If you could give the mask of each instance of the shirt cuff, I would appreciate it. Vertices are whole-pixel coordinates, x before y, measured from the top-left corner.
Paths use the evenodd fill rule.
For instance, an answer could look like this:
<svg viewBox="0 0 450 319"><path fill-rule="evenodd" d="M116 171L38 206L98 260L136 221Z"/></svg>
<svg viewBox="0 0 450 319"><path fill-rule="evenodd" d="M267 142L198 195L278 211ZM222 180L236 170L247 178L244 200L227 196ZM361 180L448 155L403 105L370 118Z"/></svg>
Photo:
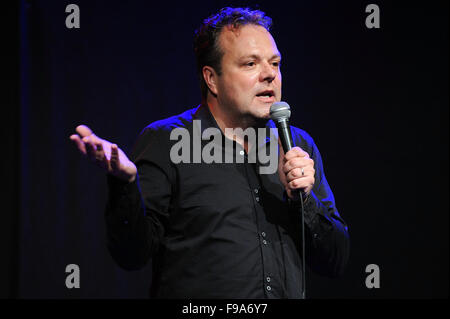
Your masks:
<svg viewBox="0 0 450 319"><path fill-rule="evenodd" d="M312 190L304 200L303 203L304 219L305 223L313 232L317 232L322 220L325 220L328 226L329 220L320 209L322 205L320 201L317 197ZM301 209L301 204L300 200L293 200L289 198L285 191L284 193L285 199L289 205L289 210L295 214L299 214Z"/></svg>
<svg viewBox="0 0 450 319"><path fill-rule="evenodd" d="M128 182L118 178L113 175L109 174L107 174L107 182L111 197L116 197L116 195L122 195L130 193L130 191L134 190L137 186L137 175L133 182Z"/></svg>
<svg viewBox="0 0 450 319"><path fill-rule="evenodd" d="M127 225L137 218L136 213L139 210L139 206L141 202L138 180L138 175L133 182L126 182L110 174L107 174L107 181L109 193L108 194L108 199L106 212L106 216L109 221L113 223L117 223Z"/></svg>

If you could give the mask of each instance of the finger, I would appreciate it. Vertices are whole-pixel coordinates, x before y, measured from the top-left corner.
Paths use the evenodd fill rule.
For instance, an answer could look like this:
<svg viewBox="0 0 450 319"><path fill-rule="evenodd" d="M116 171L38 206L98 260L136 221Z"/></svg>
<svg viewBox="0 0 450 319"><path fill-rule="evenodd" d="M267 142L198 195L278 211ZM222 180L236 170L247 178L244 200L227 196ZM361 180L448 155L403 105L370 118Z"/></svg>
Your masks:
<svg viewBox="0 0 450 319"><path fill-rule="evenodd" d="M289 182L288 183L288 187L291 189L306 189L311 186L314 182L312 178L298 178Z"/></svg>
<svg viewBox="0 0 450 319"><path fill-rule="evenodd" d="M290 171L286 176L287 181L289 182L296 179L301 178L309 178L310 176L314 176L315 172L316 171L312 168L308 167L302 167L300 168L296 168Z"/></svg>
<svg viewBox="0 0 450 319"><path fill-rule="evenodd" d="M109 172L109 162L105 154L102 143L100 142L94 142L94 143L96 150L95 154L97 164L101 166L103 168L108 170Z"/></svg>
<svg viewBox="0 0 450 319"><path fill-rule="evenodd" d="M314 162L312 159L303 157L296 157L292 159L287 161L283 166L283 169L284 173L287 173L292 170L296 168L305 167L314 167Z"/></svg>
<svg viewBox="0 0 450 319"><path fill-rule="evenodd" d="M85 137L81 140L85 143L88 157L93 161L95 161L95 147L89 136L87 137Z"/></svg>
<svg viewBox="0 0 450 319"><path fill-rule="evenodd" d="M298 178L304 178L306 174L305 169L303 168L295 168L288 172L288 173L286 176L286 177L288 181L289 182Z"/></svg>
<svg viewBox="0 0 450 319"><path fill-rule="evenodd" d="M103 161L105 155L101 141L96 141L91 138L92 143L94 147L95 153L95 157L97 161Z"/></svg>
<svg viewBox="0 0 450 319"><path fill-rule="evenodd" d="M107 146L108 143L104 140L100 138L93 133L92 134L88 136L90 141L92 142L94 146L94 150L97 152L101 151L104 153L96 153L96 157L98 158L102 158L102 161L105 154L106 156L106 157L109 161L109 150Z"/></svg>
<svg viewBox="0 0 450 319"><path fill-rule="evenodd" d="M111 147L111 155L110 164L113 171L118 171L120 167L120 164L118 147L116 144L112 144Z"/></svg>
<svg viewBox="0 0 450 319"><path fill-rule="evenodd" d="M97 136L93 133L89 136L90 138L94 143L96 146L98 143L102 143L103 140Z"/></svg>
<svg viewBox="0 0 450 319"><path fill-rule="evenodd" d="M84 155L86 155L86 149L85 145L81 140L79 135L75 134L74 134L70 136L70 138L75 144L80 152Z"/></svg>
<svg viewBox="0 0 450 319"><path fill-rule="evenodd" d="M76 131L82 138L90 135L93 134L92 130L88 127L84 125L80 125L76 127Z"/></svg>
<svg viewBox="0 0 450 319"><path fill-rule="evenodd" d="M296 157L295 158L288 160L284 165L284 169L286 174L287 173L291 170L295 168L302 167L314 167L314 162L312 159L304 157Z"/></svg>
<svg viewBox="0 0 450 319"><path fill-rule="evenodd" d="M305 157L309 158L309 154L301 149L302 148L295 146L297 147L294 147L285 154L285 157L287 161L296 157Z"/></svg>
<svg viewBox="0 0 450 319"><path fill-rule="evenodd" d="M88 140L87 147L89 157L95 164L101 167L107 169L108 165L107 161L105 161L105 157L101 143L96 143L91 139Z"/></svg>

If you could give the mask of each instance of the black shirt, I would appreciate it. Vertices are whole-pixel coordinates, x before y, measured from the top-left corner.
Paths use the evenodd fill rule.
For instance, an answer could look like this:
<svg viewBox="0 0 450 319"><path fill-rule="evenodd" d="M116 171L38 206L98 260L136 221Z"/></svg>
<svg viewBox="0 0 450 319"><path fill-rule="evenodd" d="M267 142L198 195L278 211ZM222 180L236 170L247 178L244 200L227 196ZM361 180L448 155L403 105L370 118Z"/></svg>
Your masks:
<svg viewBox="0 0 450 319"><path fill-rule="evenodd" d="M241 163L172 163L169 151L178 140L170 140L170 133L175 128L184 128L194 136L195 130L192 120L200 120L202 133L208 127L218 127L207 106L200 106L179 115L153 123L144 129L136 143L130 158L136 165L139 173L134 183L125 183L108 175L109 195L106 212L108 247L112 256L122 268L129 270L142 268L152 258L153 274L150 296L156 298L301 298L302 279L301 230L298 205L286 199L285 191L276 172L272 174L260 174L258 169L261 164L250 161L240 144L234 143L233 156L243 156ZM332 192L325 178L320 154L312 138L302 129L291 127L294 143L308 153L315 163L315 184L305 204L306 263L317 273L328 276L336 276L341 274L347 262L349 253L349 240L347 227L337 210ZM275 126L272 121L267 121L266 130L272 130ZM201 141L203 147L212 140ZM220 130L222 142L227 139ZM221 150L225 154L225 146Z"/></svg>

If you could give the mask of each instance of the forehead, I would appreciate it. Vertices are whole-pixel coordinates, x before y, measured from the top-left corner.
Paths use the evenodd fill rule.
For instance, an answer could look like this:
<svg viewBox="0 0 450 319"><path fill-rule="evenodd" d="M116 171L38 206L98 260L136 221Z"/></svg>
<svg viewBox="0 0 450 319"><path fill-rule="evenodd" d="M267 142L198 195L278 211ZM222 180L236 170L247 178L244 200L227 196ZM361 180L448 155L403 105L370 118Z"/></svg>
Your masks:
<svg viewBox="0 0 450 319"><path fill-rule="evenodd" d="M222 31L219 37L219 42L225 56L227 56L238 58L242 56L255 54L258 55L269 55L280 54L277 48L275 41L272 36L264 27L256 25L245 25L237 28L225 27Z"/></svg>

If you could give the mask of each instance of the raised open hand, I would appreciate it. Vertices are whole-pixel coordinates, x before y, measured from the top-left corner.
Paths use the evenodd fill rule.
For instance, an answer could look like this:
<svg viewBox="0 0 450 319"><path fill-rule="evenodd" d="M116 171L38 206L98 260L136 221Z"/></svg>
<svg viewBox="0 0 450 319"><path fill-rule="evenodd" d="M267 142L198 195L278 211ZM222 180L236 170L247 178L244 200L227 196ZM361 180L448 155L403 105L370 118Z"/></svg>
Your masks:
<svg viewBox="0 0 450 319"><path fill-rule="evenodd" d="M76 129L77 134L70 135L70 138L76 145L79 151L97 165L109 173L124 181L131 182L135 180L137 173L137 169L133 162L131 162L122 150L116 145L95 135L90 128L84 125L79 125Z"/></svg>

